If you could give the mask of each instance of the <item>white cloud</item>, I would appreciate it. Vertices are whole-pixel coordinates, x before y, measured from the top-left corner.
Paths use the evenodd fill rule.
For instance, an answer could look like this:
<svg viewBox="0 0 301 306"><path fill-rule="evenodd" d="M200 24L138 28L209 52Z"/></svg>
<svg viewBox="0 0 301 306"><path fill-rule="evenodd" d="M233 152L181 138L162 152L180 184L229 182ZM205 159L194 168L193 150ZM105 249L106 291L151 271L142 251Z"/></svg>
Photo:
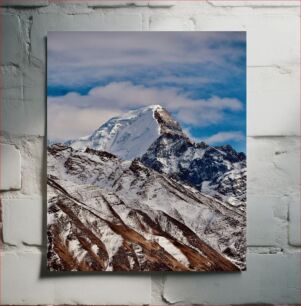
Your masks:
<svg viewBox="0 0 301 306"><path fill-rule="evenodd" d="M120 114L120 112L113 110L104 110L97 108L80 108L75 106L55 103L48 103L48 124L47 128L48 138L49 139L57 141L64 141L88 135L104 123L110 118L116 116Z"/></svg>
<svg viewBox="0 0 301 306"><path fill-rule="evenodd" d="M156 79L149 80L148 84L153 85L161 84L164 83L168 83L178 85L197 85L197 86L210 84L220 82L216 79L218 78L212 79L207 77L201 76L182 76L167 75L169 76L165 76L154 78Z"/></svg>
<svg viewBox="0 0 301 306"><path fill-rule="evenodd" d="M111 117L126 111L151 104L160 104L173 113L177 120L182 124L195 127L207 126L224 122L229 114L239 113L244 107L243 103L237 99L214 96L208 99L198 99L179 90L190 88L191 92L198 93L205 85L207 92L215 92L213 84L227 84L232 81L234 87L240 85L233 82L233 75L236 80L244 77L245 69L243 62L245 55L245 32L106 32L50 32L48 36L48 84L50 89L57 87L78 90L94 84L102 84L109 81L107 85L93 88L88 94L83 95L73 92L57 97L48 97L48 138L62 140L83 136L90 133ZM137 80L144 85L140 85L120 80ZM161 87L168 82L169 87Z"/></svg>
<svg viewBox="0 0 301 306"><path fill-rule="evenodd" d="M170 32L91 32L49 32L48 37L48 67L49 71L48 80L52 85L71 85L87 83L106 77L116 78L121 76L125 77L138 70L164 66L164 71L167 72L167 64L171 67L178 65L192 65L196 67L200 64L210 64L223 67L224 71L234 72L238 67L234 63L244 57L244 49L232 43L238 42L245 43L245 32L196 32L192 33ZM210 81L215 81L213 76Z"/></svg>
<svg viewBox="0 0 301 306"><path fill-rule="evenodd" d="M220 132L213 135L209 137L201 139L205 142L209 144L217 144L224 143L230 141L240 141L244 139L244 135L240 132L236 131L233 131L229 132Z"/></svg>
<svg viewBox="0 0 301 306"><path fill-rule="evenodd" d="M182 124L194 126L204 126L221 122L224 119L226 110L237 112L243 110L243 104L237 99L214 97L207 99L194 99L174 88L152 88L141 85L136 85L129 82L113 82L105 86L93 88L87 95L81 95L77 93L69 93L65 96L53 97L48 97L48 130L50 139L68 139L85 135L90 133L107 120L114 116L126 111L153 104L160 104L175 115L177 120Z"/></svg>

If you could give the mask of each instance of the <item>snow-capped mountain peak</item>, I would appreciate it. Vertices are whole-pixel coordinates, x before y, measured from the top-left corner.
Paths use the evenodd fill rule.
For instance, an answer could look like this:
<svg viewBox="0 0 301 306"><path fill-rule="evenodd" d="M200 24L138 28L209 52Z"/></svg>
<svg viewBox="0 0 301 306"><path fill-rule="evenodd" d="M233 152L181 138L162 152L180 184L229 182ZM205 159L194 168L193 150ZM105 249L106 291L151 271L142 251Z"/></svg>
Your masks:
<svg viewBox="0 0 301 306"><path fill-rule="evenodd" d="M246 156L228 145L216 146L191 141L183 132L178 122L161 105L150 105L110 119L90 135L64 144L54 144L48 147L47 165L48 175L48 266L51 270L116 271L237 271L245 268L246 243L245 238L246 178Z"/></svg>
<svg viewBox="0 0 301 306"><path fill-rule="evenodd" d="M69 141L66 143L75 149L84 150L88 147L109 152L125 160L130 160L143 155L154 141L163 133L170 133L183 134L180 126L162 106L158 105L150 105L136 110L130 111L120 116L111 118L111 119L101 126L90 135L76 140Z"/></svg>

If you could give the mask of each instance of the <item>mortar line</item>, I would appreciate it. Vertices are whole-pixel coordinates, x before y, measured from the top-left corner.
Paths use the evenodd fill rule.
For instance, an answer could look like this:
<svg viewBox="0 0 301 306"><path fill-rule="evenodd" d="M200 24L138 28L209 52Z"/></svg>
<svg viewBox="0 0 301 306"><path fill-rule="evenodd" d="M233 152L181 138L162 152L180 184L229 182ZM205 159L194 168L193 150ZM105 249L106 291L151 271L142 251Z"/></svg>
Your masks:
<svg viewBox="0 0 301 306"><path fill-rule="evenodd" d="M2 198L0 195L0 249L0 305L2 305L2 294L3 278L2 280L3 275L2 270L3 246L2 242L3 236L3 207ZM3 124L2 120L3 116L2 111L3 93L4 89L4 81L3 83L4 76L4 72L3 74L3 78L1 74L0 75L0 131L2 134L3 128ZM3 38L4 32L3 19L2 19L4 8L0 7L0 58L0 63L4 62L3 60L3 56L2 52L3 41L2 36ZM0 189L2 185L2 152L0 147Z"/></svg>

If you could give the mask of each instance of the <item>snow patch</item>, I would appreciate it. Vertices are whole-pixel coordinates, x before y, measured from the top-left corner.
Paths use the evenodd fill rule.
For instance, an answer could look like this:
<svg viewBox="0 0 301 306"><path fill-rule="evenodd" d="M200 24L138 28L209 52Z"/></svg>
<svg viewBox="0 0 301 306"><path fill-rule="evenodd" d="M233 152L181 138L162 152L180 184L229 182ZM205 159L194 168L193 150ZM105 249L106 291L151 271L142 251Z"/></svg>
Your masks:
<svg viewBox="0 0 301 306"><path fill-rule="evenodd" d="M189 266L189 262L186 256L176 247L166 238L161 236L155 236L154 241L158 243L163 249L180 262L187 267Z"/></svg>

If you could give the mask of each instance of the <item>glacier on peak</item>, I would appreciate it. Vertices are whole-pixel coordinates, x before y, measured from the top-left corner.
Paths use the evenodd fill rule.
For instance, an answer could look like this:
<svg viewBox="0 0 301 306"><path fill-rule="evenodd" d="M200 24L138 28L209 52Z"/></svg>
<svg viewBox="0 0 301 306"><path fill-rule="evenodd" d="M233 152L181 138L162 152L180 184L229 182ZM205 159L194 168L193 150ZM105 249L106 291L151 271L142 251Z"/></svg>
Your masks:
<svg viewBox="0 0 301 306"><path fill-rule="evenodd" d="M151 105L139 109L130 111L120 116L112 118L102 125L90 135L74 140L67 141L65 144L69 145L75 149L80 150L84 150L88 147L98 150L106 151L116 155L125 160L132 160L143 155L155 140L163 133L170 132L183 134L180 126L161 105Z"/></svg>
<svg viewBox="0 0 301 306"><path fill-rule="evenodd" d="M89 136L70 142L70 145L75 149L84 149L88 147L109 152L116 155L125 160L130 160L143 154L151 144L151 143L157 139L160 134L159 125L154 116L154 111L160 106L150 106L138 110L130 111L118 117L113 117L95 131Z"/></svg>

